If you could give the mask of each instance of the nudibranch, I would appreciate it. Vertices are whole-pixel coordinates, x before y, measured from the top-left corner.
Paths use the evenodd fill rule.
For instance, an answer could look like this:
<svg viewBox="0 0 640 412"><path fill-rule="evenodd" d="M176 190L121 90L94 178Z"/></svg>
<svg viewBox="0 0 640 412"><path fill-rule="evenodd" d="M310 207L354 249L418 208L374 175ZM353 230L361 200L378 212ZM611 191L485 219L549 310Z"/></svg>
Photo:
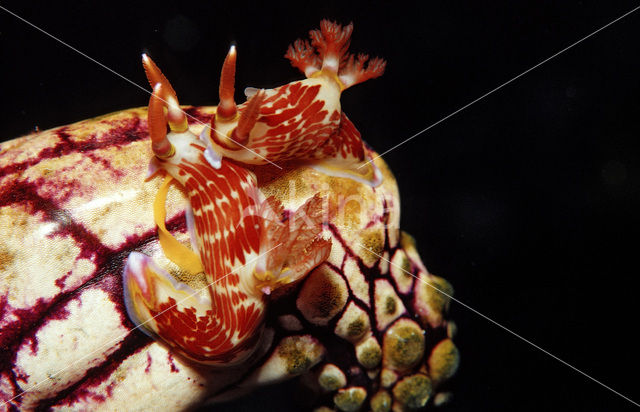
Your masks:
<svg viewBox="0 0 640 412"><path fill-rule="evenodd" d="M198 137L189 131L187 117L180 107L173 87L150 57L143 55L143 66L153 90L148 109L148 124L153 154L151 174L164 172L167 176L154 205L161 244L168 258L190 273L204 272L207 283L205 294L177 281L145 255L135 252L129 257L124 273L125 300L132 320L150 334L158 337L185 357L201 363L229 365L246 359L257 348L265 310L265 297L278 287L298 280L328 257L332 243L321 236L323 213L319 197L312 197L291 216L286 216L278 200L261 197L255 174L242 165L295 161L318 162L324 168L343 169L346 176L364 166L362 176L350 175L374 183L380 178L378 169L365 156L364 144L354 126L340 110L340 93L348 87L382 74L386 62L376 57L364 68L368 56L360 55L357 60L347 52L353 25L343 27L325 20L320 29L311 31L312 44L298 39L285 56L307 76L306 80L294 82L274 89L256 91L244 105L237 106L234 100L236 49L232 46L223 64L220 82L220 103L209 127ZM190 200L189 222L193 251L178 242L164 229L164 199L171 180L176 180Z"/></svg>
<svg viewBox="0 0 640 412"><path fill-rule="evenodd" d="M148 111L149 131L155 156L152 163L153 173L164 171L167 177L157 196L155 208L161 243L167 256L188 272L204 272L207 282L206 292L196 291L179 282L144 255L135 252L129 257L124 273L125 298L128 311L134 322L161 339L181 354L200 363L229 365L247 358L257 346L264 315L264 296L279 286L297 280L328 257L331 242L319 236L322 229L321 199L312 197L292 215L285 219L281 205L274 200L261 198L254 173L225 158L219 158L214 166L205 157L206 146L188 129L185 115L179 108L172 88L148 57L143 56L151 84L159 75L162 80L155 84ZM164 228L164 200L168 186L174 178L189 198L191 208L187 219L194 252L173 239ZM165 133L168 122L172 133Z"/></svg>

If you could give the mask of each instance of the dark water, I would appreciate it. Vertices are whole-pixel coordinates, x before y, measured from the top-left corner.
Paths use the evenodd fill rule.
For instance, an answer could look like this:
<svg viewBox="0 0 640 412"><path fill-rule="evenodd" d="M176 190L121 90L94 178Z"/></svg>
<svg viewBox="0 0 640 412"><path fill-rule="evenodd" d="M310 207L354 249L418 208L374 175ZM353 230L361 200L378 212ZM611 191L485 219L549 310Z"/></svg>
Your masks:
<svg viewBox="0 0 640 412"><path fill-rule="evenodd" d="M403 228L414 235L428 269L452 282L457 298L627 396L640 401L636 375L639 365L637 326L638 267L636 260L640 223L640 11L629 16L386 155L401 187ZM147 50L171 80L183 104L215 104L219 69L230 42L238 43L237 91L239 99L244 86L273 87L301 77L282 57L289 42L303 36L324 17L356 23L351 50L386 57L389 68L384 76L344 92L343 107L368 142L381 153L637 6L633 1L598 4L591 2L443 2L417 3L384 2L349 4L327 2L225 6L211 2L196 7L179 3L173 7L80 3L30 6L17 1L2 4L147 89L139 54ZM5 139L114 111L148 104L148 94L0 10L0 136ZM633 405L454 302L451 312L459 327L458 343L463 361L452 386L456 398L445 410L626 410ZM284 410L296 386L263 390L243 401L222 406L222 411Z"/></svg>

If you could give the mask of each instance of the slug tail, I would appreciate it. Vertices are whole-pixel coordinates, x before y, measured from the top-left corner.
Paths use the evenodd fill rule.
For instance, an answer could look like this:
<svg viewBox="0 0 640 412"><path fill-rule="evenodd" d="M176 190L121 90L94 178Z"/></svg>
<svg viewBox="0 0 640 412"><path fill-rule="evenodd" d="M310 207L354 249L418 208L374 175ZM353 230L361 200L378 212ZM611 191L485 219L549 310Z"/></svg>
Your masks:
<svg viewBox="0 0 640 412"><path fill-rule="evenodd" d="M187 285L178 281L170 274L158 266L149 256L133 251L129 256L123 274L123 283L126 307L129 317L144 333L160 339L176 353L199 363L212 365L217 364L229 365L246 358L253 352L261 335L259 327L262 312L254 307L242 308L233 315L240 324L255 335L242 337L227 329L226 320L220 314L222 308L231 316L232 304L225 296L215 296L215 302L205 293L194 290Z"/></svg>
<svg viewBox="0 0 640 412"><path fill-rule="evenodd" d="M181 336L184 332L189 336L195 335L196 331L180 322L171 321L191 315L195 317L205 316L207 312L211 310L211 300L205 295L193 290L187 285L178 281L170 274L158 266L150 257L138 252L132 252L129 256L125 265L123 276L123 284L126 308L130 317L141 330L150 335L160 337L171 346L175 348L183 346L181 342L185 340Z"/></svg>

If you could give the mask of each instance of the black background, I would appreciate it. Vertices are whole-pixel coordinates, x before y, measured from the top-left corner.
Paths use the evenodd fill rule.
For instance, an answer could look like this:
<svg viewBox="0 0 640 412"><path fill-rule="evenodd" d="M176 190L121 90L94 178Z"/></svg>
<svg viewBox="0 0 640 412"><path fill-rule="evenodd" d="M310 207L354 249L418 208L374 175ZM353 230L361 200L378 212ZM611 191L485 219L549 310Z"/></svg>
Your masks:
<svg viewBox="0 0 640 412"><path fill-rule="evenodd" d="M431 271L451 281L460 300L634 400L640 402L638 318L638 235L640 231L640 10L557 57L384 156L399 182L402 199L402 228L415 236L424 261ZM322 17L356 23L351 50L384 57L389 62L385 76L345 91L342 106L370 144L381 153L637 6L638 2L464 1L333 3L328 1L289 3L203 2L174 2L176 6L81 2L29 5L14 1L1 4L148 90L140 62L140 52L147 50L169 78L183 104L216 105L219 69L231 41L238 43L237 99L245 86L274 87L302 77L282 56L288 44L317 26ZM37 126L42 130L114 111L147 104L148 94L0 10L0 137L5 140L28 133ZM456 340L463 360L453 386L455 398L445 410L627 410L632 404L454 302L450 310L460 329ZM221 406L223 411L283 410L297 403L295 385L262 390L240 402Z"/></svg>

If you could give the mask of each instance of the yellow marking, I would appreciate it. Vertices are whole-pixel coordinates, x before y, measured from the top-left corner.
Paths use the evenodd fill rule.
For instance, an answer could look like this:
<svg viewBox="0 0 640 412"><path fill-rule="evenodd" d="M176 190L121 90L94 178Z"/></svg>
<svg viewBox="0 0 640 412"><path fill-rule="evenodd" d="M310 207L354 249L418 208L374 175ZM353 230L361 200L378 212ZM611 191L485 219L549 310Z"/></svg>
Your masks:
<svg viewBox="0 0 640 412"><path fill-rule="evenodd" d="M237 127L237 126L227 132L226 136L231 142L235 143L235 141L232 137L234 132L236 131Z"/></svg>
<svg viewBox="0 0 640 412"><path fill-rule="evenodd" d="M281 278L278 278L269 270L263 273L259 273L254 271L254 275L257 280L261 281L256 284L256 288L261 292L266 286L272 291L283 285L287 284L291 281L289 276L285 276Z"/></svg>
<svg viewBox="0 0 640 412"><path fill-rule="evenodd" d="M182 112L179 106L175 106L171 111L169 107L169 102L164 102L168 104L164 108L164 113L167 119L167 123L168 123L171 131L177 133L181 133L185 132L189 130L187 118ZM177 111L181 119L179 122L175 122L170 119L172 111L174 115Z"/></svg>
<svg viewBox="0 0 640 412"><path fill-rule="evenodd" d="M166 213L165 204L169 186L173 178L169 175L167 175L156 196L153 207L154 211L154 220L158 228L159 241L166 257L172 261L185 271L193 275L200 273L204 271L199 255L181 243L167 230L165 225Z"/></svg>
<svg viewBox="0 0 640 412"><path fill-rule="evenodd" d="M237 121L240 115L239 114L236 110L236 112L233 116L225 117L218 114L216 109L216 111L215 118L216 122L221 122L228 123L232 122Z"/></svg>
<svg viewBox="0 0 640 412"><path fill-rule="evenodd" d="M165 154L156 154L156 158L157 157L161 159L166 159L171 157L176 153L175 148L173 144L170 144L170 148L169 151Z"/></svg>
<svg viewBox="0 0 640 412"><path fill-rule="evenodd" d="M339 86L341 92L345 90L347 88L344 84L340 79L336 73L331 72L327 72L324 70L319 70L311 75L309 78L314 78L318 77L325 76L332 78Z"/></svg>
<svg viewBox="0 0 640 412"><path fill-rule="evenodd" d="M185 132L189 130L188 125L188 123L186 117L180 122L178 123L168 121L171 131L177 133L181 133Z"/></svg>

